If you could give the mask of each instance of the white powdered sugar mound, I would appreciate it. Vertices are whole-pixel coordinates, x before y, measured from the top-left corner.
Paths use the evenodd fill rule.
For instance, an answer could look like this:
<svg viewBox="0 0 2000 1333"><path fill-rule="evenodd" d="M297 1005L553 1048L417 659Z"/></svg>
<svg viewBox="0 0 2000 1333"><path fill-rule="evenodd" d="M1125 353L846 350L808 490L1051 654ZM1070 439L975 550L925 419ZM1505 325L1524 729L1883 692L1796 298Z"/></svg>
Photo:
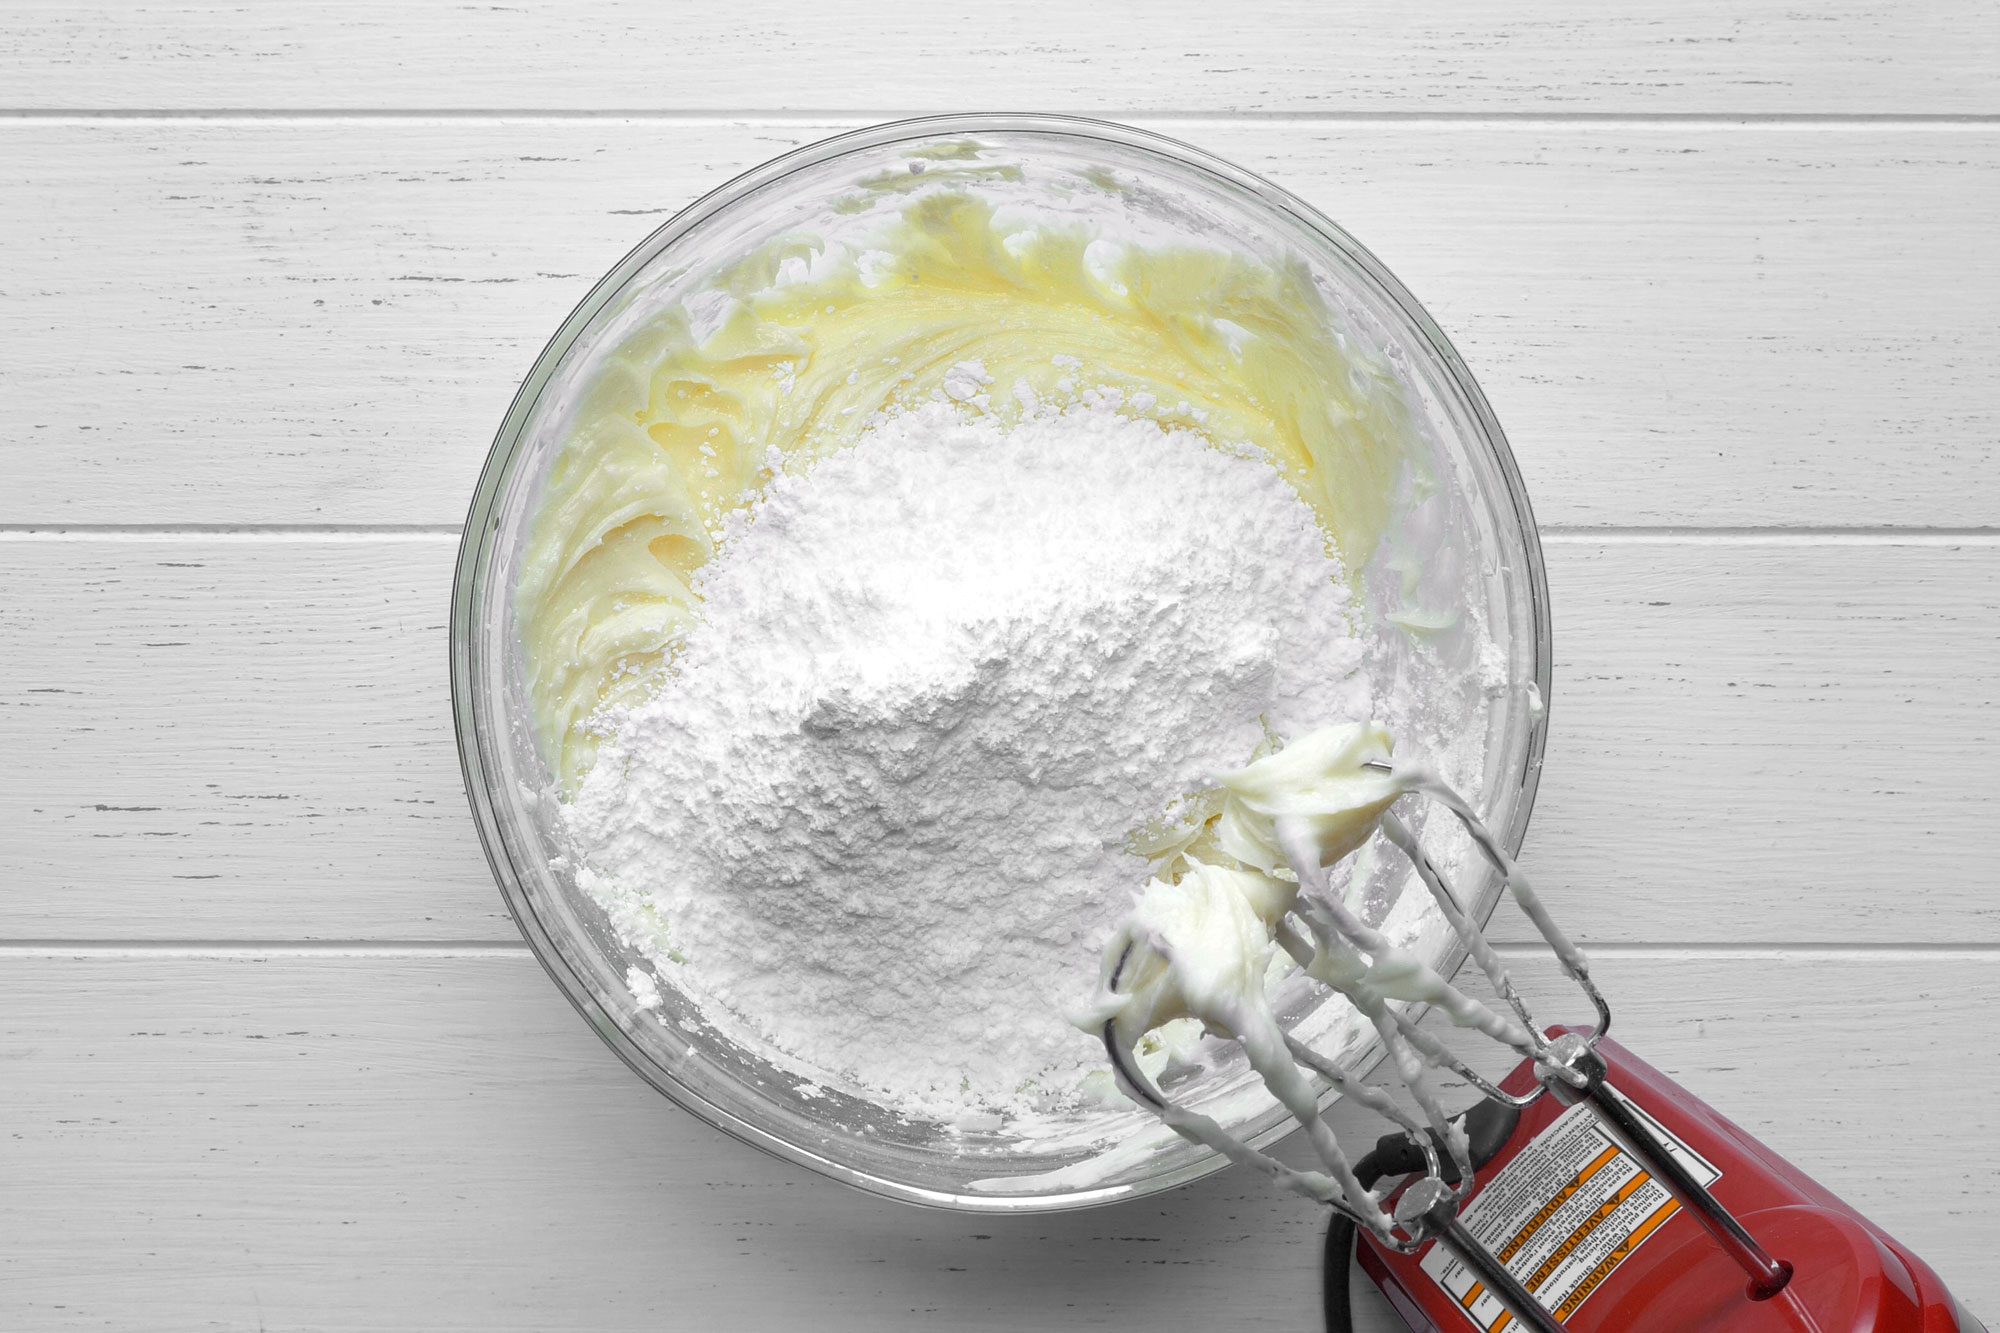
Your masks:
<svg viewBox="0 0 2000 1333"><path fill-rule="evenodd" d="M1345 577L1312 513L1265 458L1097 406L1033 413L1011 426L945 402L883 419L854 446L773 483L756 503L733 518L696 587L704 606L659 692L642 705L598 716L603 747L565 814L584 885L629 942L740 1039L775 1047L798 1069L842 1081L903 1112L948 1117L976 1108L1008 1110L1065 1101L1104 1056L1063 1014L1093 987L1099 947L1147 875L1126 839L1216 772L1246 762L1270 725L1284 735L1374 713Z"/></svg>

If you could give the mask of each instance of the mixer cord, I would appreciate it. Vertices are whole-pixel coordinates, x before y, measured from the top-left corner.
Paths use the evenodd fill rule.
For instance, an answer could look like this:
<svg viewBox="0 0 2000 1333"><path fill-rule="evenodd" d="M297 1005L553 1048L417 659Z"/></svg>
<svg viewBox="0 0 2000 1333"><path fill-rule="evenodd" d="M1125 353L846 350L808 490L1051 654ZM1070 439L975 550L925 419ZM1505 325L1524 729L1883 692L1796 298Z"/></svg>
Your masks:
<svg viewBox="0 0 2000 1333"><path fill-rule="evenodd" d="M1328 1225L1323 1253L1323 1310L1327 1333L1354 1333L1350 1281L1357 1236L1355 1221L1339 1211L1334 1211ZM1459 1117L1467 1135L1470 1161L1475 1171L1490 1162L1513 1136L1521 1114L1519 1107L1483 1099ZM1406 1133L1396 1132L1384 1136L1353 1167L1363 1187L1371 1189L1384 1177L1407 1175L1425 1171L1427 1159L1422 1147ZM1440 1155L1441 1178L1448 1184L1457 1184L1457 1171L1441 1144L1433 1144Z"/></svg>

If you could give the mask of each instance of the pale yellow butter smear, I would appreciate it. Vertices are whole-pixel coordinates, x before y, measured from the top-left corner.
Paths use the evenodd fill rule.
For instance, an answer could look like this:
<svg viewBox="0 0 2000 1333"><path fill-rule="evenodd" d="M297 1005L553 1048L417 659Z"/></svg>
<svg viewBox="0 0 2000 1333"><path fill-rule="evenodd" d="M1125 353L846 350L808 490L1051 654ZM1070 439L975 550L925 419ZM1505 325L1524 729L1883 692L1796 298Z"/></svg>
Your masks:
<svg viewBox="0 0 2000 1333"><path fill-rule="evenodd" d="M711 557L722 516L757 495L774 464L788 467L849 445L881 411L948 396L1009 419L1030 403L1064 403L1104 389L1119 394L1122 410L1264 450L1316 512L1350 572L1364 566L1383 530L1397 465L1406 454L1407 412L1391 366L1340 337L1338 318L1304 266L1215 250L1142 244L1107 236L1086 222L1012 221L963 189L932 190L903 205L865 247L830 247L806 237L766 246L715 277L711 294L655 315L591 370L532 528L517 598L536 727L564 791L572 790L596 754L587 721L604 706L635 702L649 693L698 610L693 575Z"/></svg>

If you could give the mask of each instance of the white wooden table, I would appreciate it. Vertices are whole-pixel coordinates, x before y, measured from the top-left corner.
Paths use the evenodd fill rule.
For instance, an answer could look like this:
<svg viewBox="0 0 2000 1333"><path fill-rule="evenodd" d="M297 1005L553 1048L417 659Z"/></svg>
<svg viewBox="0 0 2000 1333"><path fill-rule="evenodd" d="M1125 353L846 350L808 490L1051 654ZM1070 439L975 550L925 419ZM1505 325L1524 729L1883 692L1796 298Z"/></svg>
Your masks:
<svg viewBox="0 0 2000 1333"><path fill-rule="evenodd" d="M642 1088L567 1009L507 922L468 823L448 722L443 638L456 529L498 417L542 341L594 278L673 210L741 168L838 128L909 112L1002 108L1098 113L1161 128L1268 173L1352 228L1416 291L1464 350L1509 428L1545 528L1558 632L1553 744L1529 853L1562 916L1592 945L1632 1044L1906 1238L1989 1320L1999 1313L2000 904L1992 849L2000 692L2000 11L1985 0L1359 3L1050 5L354 1L336 5L0 2L0 1320L4 1329L819 1329L1314 1326L1318 1220L1234 1173L1144 1205L1014 1222L933 1215L869 1200L735 1145Z"/></svg>

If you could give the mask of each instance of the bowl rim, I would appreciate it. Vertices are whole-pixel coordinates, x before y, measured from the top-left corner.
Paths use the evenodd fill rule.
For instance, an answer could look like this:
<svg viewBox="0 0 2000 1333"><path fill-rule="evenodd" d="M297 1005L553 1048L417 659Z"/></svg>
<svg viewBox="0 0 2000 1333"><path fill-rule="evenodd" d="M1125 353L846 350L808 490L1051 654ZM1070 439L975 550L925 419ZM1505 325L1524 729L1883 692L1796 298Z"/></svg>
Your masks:
<svg viewBox="0 0 2000 1333"><path fill-rule="evenodd" d="M970 1213L1041 1213L1078 1210L1152 1195L1204 1178L1229 1164L1211 1149L1182 1167L1127 1184L1064 1192L971 1194L928 1189L852 1167L744 1120L672 1076L640 1048L564 959L555 939L535 912L513 863L489 788L474 683L479 676L480 636L474 632L485 572L490 567L497 535L496 506L519 464L521 437L543 390L576 339L630 280L676 241L744 197L797 171L846 155L904 142L962 135L1035 135L1100 142L1168 159L1249 194L1303 224L1351 261L1415 330L1471 415L1503 480L1525 557L1539 713L1530 721L1512 816L1500 839L1512 854L1519 854L1532 815L1545 750L1552 682L1552 627L1543 553L1526 489L1504 431L1465 361L1421 304L1367 248L1315 207L1263 177L1171 136L1106 120L1057 114L975 112L906 118L856 128L794 148L736 176L696 199L647 236L594 284L546 343L512 400L482 467L464 526L454 573L449 635L450 681L454 727L466 794L486 859L511 917L543 969L604 1043L645 1082L685 1111L737 1140L871 1194L917 1205ZM1466 959L1464 947L1454 937L1440 961L1443 975L1454 976ZM1251 1141L1265 1147L1298 1129L1289 1116ZM1499 899L1497 881L1473 908L1483 927ZM1377 1048L1361 1074L1382 1058Z"/></svg>

